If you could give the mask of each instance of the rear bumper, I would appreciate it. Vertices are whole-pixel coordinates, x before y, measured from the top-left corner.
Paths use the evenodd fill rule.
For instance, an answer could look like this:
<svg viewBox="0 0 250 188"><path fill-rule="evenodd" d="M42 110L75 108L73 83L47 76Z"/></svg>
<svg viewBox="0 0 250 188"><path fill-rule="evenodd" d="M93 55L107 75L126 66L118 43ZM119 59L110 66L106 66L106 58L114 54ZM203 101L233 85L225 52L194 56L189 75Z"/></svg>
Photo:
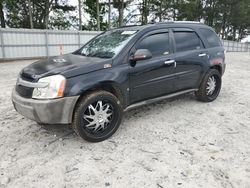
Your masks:
<svg viewBox="0 0 250 188"><path fill-rule="evenodd" d="M15 108L17 112L18 112L22 115L30 119L40 123L51 124L68 124L72 122L72 117L75 105L79 97L80 96L67 97L56 99L47 100L43 100L29 99L21 97L15 90L13 90L12 95L12 101Z"/></svg>

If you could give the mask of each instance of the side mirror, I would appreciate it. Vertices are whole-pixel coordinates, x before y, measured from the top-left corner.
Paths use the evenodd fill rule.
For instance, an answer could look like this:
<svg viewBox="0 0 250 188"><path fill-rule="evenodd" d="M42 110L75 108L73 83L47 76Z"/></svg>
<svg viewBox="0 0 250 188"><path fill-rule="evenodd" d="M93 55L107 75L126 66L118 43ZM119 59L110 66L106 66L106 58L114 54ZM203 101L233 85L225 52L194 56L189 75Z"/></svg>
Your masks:
<svg viewBox="0 0 250 188"><path fill-rule="evenodd" d="M140 60L144 60L152 58L152 53L147 49L138 49L130 59L130 61L135 62Z"/></svg>

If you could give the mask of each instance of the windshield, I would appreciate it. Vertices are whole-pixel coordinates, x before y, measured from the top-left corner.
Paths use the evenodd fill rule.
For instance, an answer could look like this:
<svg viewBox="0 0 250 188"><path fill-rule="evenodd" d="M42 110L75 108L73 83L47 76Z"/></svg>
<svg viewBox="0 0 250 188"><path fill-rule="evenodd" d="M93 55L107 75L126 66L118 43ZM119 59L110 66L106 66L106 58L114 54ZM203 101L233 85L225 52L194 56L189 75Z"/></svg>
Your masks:
<svg viewBox="0 0 250 188"><path fill-rule="evenodd" d="M106 58L111 58L118 54L122 49L135 34L138 31L132 30L134 31L122 30L117 30L113 31L107 32L90 41L90 42L81 48L78 53L81 55L93 57Z"/></svg>

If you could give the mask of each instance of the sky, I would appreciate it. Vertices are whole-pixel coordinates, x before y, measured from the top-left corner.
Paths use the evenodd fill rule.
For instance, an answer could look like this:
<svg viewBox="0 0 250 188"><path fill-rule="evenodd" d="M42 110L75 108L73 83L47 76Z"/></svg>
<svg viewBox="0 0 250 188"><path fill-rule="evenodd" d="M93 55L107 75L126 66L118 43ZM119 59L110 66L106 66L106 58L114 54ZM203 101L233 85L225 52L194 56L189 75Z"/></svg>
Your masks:
<svg viewBox="0 0 250 188"><path fill-rule="evenodd" d="M77 6L78 4L78 0L69 0L69 3L74 6Z"/></svg>
<svg viewBox="0 0 250 188"><path fill-rule="evenodd" d="M243 43L248 42L250 43L250 34L249 36L241 40L243 41L240 42L245 42Z"/></svg>

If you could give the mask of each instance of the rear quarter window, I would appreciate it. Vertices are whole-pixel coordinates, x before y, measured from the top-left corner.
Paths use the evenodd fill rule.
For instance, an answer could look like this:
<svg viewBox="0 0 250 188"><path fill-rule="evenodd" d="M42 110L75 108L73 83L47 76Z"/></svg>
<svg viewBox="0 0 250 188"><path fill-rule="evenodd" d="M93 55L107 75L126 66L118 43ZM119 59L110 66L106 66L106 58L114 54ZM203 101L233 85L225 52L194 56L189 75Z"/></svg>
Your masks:
<svg viewBox="0 0 250 188"><path fill-rule="evenodd" d="M222 46L221 42L219 38L213 30L201 28L199 29L202 36L202 37L206 38L206 39L208 43L209 47L218 47Z"/></svg>

